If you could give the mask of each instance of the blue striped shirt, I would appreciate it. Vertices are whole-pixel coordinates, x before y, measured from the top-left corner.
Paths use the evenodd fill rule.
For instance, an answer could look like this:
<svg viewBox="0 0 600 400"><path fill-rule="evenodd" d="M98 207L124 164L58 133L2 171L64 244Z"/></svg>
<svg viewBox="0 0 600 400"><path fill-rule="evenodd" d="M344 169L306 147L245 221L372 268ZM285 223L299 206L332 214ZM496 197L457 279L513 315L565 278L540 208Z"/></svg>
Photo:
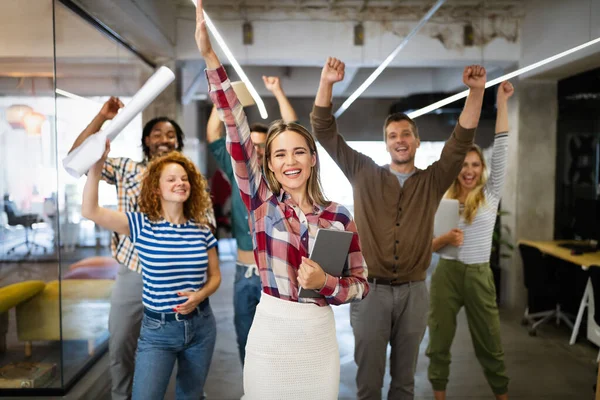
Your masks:
<svg viewBox="0 0 600 400"><path fill-rule="evenodd" d="M187 298L178 296L177 292L199 291L206 284L208 264L208 251L218 243L208 227L197 225L192 219L183 224L173 224L163 219L157 222L150 221L144 213L132 212L127 212L131 238L138 253L142 267L143 289L143 303L145 307L158 312L174 312L173 308L186 302Z"/></svg>

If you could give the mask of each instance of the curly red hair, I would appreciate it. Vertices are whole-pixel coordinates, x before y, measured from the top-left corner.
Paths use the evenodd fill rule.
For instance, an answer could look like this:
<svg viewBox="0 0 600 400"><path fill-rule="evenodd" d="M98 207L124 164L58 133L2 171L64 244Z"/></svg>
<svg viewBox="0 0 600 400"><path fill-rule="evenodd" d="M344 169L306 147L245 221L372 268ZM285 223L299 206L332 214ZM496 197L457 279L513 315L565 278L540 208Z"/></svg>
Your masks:
<svg viewBox="0 0 600 400"><path fill-rule="evenodd" d="M139 204L141 212L145 213L151 221L155 221L160 220L162 212L159 181L162 172L165 166L173 163L181 165L187 174L190 185L190 195L184 204L184 216L188 219L193 219L196 223L209 226L208 217L209 209L211 205L211 201L207 189L208 185L206 180L189 159L177 151L174 151L159 157L151 161L145 174L142 182L142 186Z"/></svg>

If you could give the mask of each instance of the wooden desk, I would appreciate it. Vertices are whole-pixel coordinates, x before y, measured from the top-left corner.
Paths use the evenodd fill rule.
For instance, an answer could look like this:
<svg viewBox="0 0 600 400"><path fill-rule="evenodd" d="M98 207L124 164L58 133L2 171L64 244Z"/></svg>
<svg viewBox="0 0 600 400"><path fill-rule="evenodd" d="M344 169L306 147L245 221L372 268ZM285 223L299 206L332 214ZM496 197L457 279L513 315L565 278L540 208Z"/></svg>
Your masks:
<svg viewBox="0 0 600 400"><path fill-rule="evenodd" d="M563 260L580 266L585 269L587 269L591 266L596 266L600 267L600 252L590 253L586 253L579 255L572 255L570 249L559 247L559 244L568 243L576 243L578 242L565 240L561 241L541 241L519 240L519 244L523 244L534 247L540 250L541 252Z"/></svg>

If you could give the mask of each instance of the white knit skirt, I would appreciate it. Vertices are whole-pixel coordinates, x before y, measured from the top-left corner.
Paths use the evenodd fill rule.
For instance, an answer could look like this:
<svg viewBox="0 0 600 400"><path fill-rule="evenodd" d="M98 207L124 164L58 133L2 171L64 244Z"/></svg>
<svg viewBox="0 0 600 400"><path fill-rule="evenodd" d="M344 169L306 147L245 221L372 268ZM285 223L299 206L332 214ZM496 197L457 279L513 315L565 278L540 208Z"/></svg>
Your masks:
<svg viewBox="0 0 600 400"><path fill-rule="evenodd" d="M330 306L320 307L316 305L292 302L273 297L263 292L249 334L247 343L243 378L244 388L244 400L262 400L269 399L296 400L317 399L322 400L337 399L340 379L340 360L333 313Z"/></svg>

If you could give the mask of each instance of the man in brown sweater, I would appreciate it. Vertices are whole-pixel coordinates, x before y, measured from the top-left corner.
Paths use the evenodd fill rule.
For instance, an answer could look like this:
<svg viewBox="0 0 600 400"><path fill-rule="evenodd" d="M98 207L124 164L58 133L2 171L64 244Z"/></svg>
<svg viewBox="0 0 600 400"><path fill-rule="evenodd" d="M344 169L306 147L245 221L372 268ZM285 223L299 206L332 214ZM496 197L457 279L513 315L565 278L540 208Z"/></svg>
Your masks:
<svg viewBox="0 0 600 400"><path fill-rule="evenodd" d="M429 297L425 283L426 271L431 261L434 217L442 196L461 170L467 152L472 144L480 115L486 79L485 69L480 66L465 67L462 81L471 89L457 125L445 145L439 160L423 171L415 168L414 157L420 141L416 123L403 113L391 114L384 123L384 136L387 150L391 157L391 164L381 167L368 157L352 149L338 132L331 105L333 85L344 78L344 63L334 58L329 58L322 71L320 84L311 116L313 131L318 140L348 178L353 188L355 216L364 256L369 270L370 294L363 301L351 305L351 322L355 338L355 361L358 367L356 380L359 399L380 399L386 364L386 345L391 344L390 366L392 378L388 395L388 399L414 399L414 375L420 346L427 324Z"/></svg>

